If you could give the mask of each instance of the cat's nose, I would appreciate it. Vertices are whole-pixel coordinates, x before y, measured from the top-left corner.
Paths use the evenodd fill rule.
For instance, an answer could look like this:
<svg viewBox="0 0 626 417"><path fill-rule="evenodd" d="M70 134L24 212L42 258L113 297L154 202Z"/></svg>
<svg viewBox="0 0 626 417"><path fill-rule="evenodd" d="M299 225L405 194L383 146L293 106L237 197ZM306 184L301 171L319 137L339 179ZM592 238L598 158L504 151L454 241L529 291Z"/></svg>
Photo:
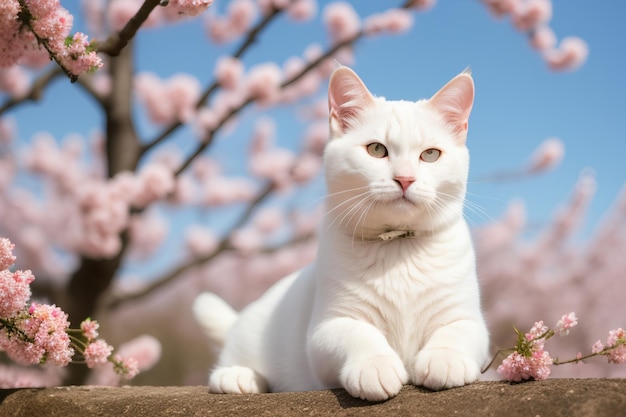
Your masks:
<svg viewBox="0 0 626 417"><path fill-rule="evenodd" d="M399 184L403 191L404 193L409 188L411 184L415 182L415 178L414 177L402 176L396 176L395 178L394 176L394 181Z"/></svg>

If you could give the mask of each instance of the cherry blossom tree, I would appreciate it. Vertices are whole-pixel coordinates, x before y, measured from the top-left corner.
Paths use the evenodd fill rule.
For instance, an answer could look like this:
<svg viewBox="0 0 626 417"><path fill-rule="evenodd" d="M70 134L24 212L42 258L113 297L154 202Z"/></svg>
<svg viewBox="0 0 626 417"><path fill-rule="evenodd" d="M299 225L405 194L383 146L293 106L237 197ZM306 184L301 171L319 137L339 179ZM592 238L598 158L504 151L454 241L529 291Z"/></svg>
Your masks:
<svg viewBox="0 0 626 417"><path fill-rule="evenodd" d="M138 327L161 340L143 339L125 349L145 353L147 364L162 347L166 383L201 383L212 358L192 319L189 304L196 293L209 289L222 295L238 308L244 306L280 277L313 260L316 248L315 232L321 212L316 205L303 205L297 195L319 179L322 153L327 136L327 108L319 94L337 62L349 64L358 58L359 44L377 36L409 33L416 15L434 8L435 0L409 0L390 6L381 2L379 13L361 17L350 3L341 1L318 4L316 0L237 0L211 5L213 0L87 0L82 2L86 34L71 31L74 17L58 1L8 0L0 6L0 235L14 241L20 266L31 269L39 278L33 283L34 296L62 306L72 321L95 316L110 329L112 340L122 343L135 337ZM624 247L624 202L619 202L614 213L587 248L571 248L567 243L593 193L593 180L583 177L570 202L537 241L525 242L520 237L525 227L522 205L514 203L503 218L476 229L480 273L484 278L485 303L497 343L505 344L504 323L562 310L548 306L503 314L508 297L520 292L536 298L548 291L543 276L566 262L551 279L552 290L565 282L589 279L581 274L617 281L619 268L611 257ZM85 94L101 117L103 128L87 138L71 136L60 142L49 133L36 134L20 151L11 113L42 98L56 82L70 82ZM138 33L152 33L191 19L200 19L209 41L230 52L216 58L202 80L182 71L164 79L154 73L137 69ZM552 71L576 70L588 56L586 42L573 36L559 40L551 28L551 0L481 0L493 17L507 19ZM327 41L303 46L300 54L280 62L269 56L265 62L246 66L244 57L253 52L265 33L288 19L297 23L319 18L325 23ZM290 109L307 123L296 150L276 143L276 122L266 114L275 108ZM525 169L495 175L500 179L538 174L556 165L562 156L562 142L551 138L540 147ZM209 154L223 136L237 135L248 137L247 147L230 156ZM578 294L577 299L595 315L589 319L594 326L607 318ZM201 220L209 216L225 219L218 231L207 227ZM237 159L241 171L235 174L224 169L223 159ZM185 248L162 263L166 246ZM531 271L535 280L520 280L521 271ZM92 375L90 381L108 381L110 375ZM86 376L77 373L65 381L82 382ZM61 379L56 374L48 380L57 385Z"/></svg>

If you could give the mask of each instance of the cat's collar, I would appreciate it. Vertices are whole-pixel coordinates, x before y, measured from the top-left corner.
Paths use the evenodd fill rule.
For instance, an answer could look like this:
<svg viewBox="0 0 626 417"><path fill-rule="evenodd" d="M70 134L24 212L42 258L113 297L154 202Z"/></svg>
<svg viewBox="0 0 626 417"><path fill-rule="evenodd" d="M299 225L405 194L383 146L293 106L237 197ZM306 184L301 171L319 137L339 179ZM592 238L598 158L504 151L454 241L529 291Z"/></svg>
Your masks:
<svg viewBox="0 0 626 417"><path fill-rule="evenodd" d="M413 238L416 234L414 230L392 230L380 234L377 236L379 240L386 241L397 239L406 238Z"/></svg>

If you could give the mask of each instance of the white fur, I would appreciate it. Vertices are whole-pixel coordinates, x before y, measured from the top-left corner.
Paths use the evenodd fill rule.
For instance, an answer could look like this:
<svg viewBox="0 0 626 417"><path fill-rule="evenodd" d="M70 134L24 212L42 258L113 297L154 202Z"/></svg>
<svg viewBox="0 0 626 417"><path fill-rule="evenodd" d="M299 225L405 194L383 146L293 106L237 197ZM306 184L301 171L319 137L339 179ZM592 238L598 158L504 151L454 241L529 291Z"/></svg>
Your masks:
<svg viewBox="0 0 626 417"><path fill-rule="evenodd" d="M437 390L459 386L476 381L488 355L488 333L482 317L472 244L462 213L470 157L464 142L474 86L468 73L460 74L430 100L414 102L389 101L371 96L358 77L348 68L341 68L332 76L329 89L331 113L331 140L325 149L325 166L328 190L327 209L316 262L276 283L266 294L243 310L228 332L218 363L208 382L212 393L250 393L272 391L299 391L343 387L353 396L377 402L395 396L406 382ZM224 310L217 299L200 295L194 310L201 323L210 329L223 327L212 312ZM387 158L376 158L367 153L367 145L378 141L388 149ZM430 164L419 159L422 151L433 148L442 151L440 159ZM399 178L410 183L404 192ZM402 236L382 241L381 236ZM232 316L226 314L225 320L232 323Z"/></svg>

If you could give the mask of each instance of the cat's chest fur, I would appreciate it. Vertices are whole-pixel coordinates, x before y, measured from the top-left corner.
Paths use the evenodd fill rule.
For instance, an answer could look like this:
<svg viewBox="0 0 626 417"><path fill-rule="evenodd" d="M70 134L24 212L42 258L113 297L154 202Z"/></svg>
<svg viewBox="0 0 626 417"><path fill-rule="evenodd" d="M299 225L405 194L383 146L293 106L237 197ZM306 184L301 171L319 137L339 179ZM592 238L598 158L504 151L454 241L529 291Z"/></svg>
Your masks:
<svg viewBox="0 0 626 417"><path fill-rule="evenodd" d="M430 334L447 320L446 312L458 303L472 302L477 291L474 270L474 257L468 230L463 220L436 236L416 236L385 241L368 241L362 242L337 239L322 243L317 266L317 301L318 315L329 317L349 317L369 323L381 331L392 346L404 360L409 361L414 357Z"/></svg>

